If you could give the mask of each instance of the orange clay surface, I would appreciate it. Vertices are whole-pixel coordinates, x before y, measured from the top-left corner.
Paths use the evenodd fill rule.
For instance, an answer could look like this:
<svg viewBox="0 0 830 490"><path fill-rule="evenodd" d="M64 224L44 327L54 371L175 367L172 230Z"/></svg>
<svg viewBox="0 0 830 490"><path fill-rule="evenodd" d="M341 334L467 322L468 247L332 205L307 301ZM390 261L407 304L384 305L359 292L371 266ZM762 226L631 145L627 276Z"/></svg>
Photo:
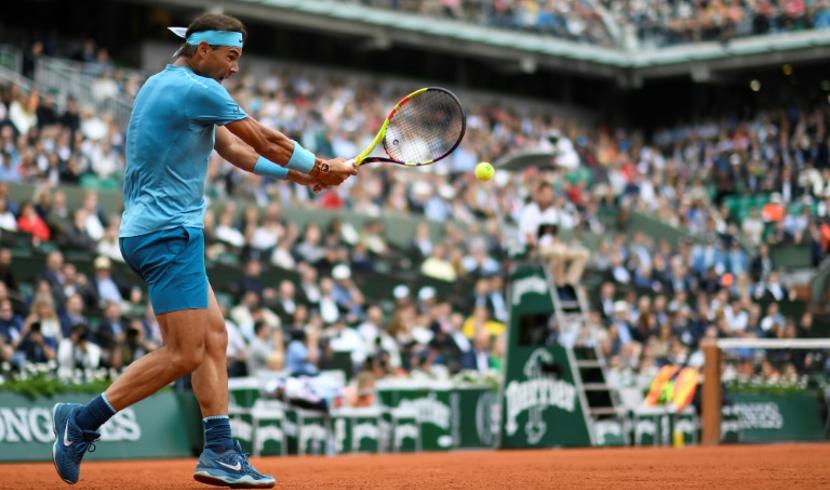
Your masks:
<svg viewBox="0 0 830 490"><path fill-rule="evenodd" d="M683 448L526 450L437 453L399 455L345 455L334 457L285 457L251 458L257 469L278 476L278 488L320 489L325 488L372 489L408 488L416 489L549 488L601 488L612 490L627 488L773 488L777 489L830 488L830 444L783 444L760 446L739 446L708 448L692 447ZM72 489L120 489L213 488L191 480L195 460L145 460L116 462L87 462L82 466L81 481ZM39 488L71 488L59 480L50 463L0 464L0 488L18 489Z"/></svg>

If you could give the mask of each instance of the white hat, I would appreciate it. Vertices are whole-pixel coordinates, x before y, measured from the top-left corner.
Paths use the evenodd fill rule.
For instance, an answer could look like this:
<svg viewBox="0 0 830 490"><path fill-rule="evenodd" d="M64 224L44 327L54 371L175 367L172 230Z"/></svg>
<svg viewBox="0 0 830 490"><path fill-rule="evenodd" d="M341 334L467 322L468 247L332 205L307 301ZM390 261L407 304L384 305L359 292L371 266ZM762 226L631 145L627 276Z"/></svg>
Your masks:
<svg viewBox="0 0 830 490"><path fill-rule="evenodd" d="M687 363L689 367L698 368L704 367L705 360L704 356L701 350L697 350L690 355Z"/></svg>
<svg viewBox="0 0 830 490"><path fill-rule="evenodd" d="M410 292L409 288L405 284L401 284L396 286L393 290L393 295L397 300L403 299L409 296Z"/></svg>
<svg viewBox="0 0 830 490"><path fill-rule="evenodd" d="M418 297L419 301L428 301L436 296L436 291L434 287L430 286L425 286L419 290Z"/></svg>
<svg viewBox="0 0 830 490"><path fill-rule="evenodd" d="M425 328L421 327L417 327L412 329L411 333L412 337L417 343L425 345L430 343L430 341L434 338L434 334L432 330Z"/></svg>
<svg viewBox="0 0 830 490"><path fill-rule="evenodd" d="M431 195L432 191L432 186L426 182L422 181L416 181L412 186L413 193L417 195L422 195L426 196Z"/></svg>
<svg viewBox="0 0 830 490"><path fill-rule="evenodd" d="M452 186L448 185L443 185L439 187L438 193L443 199L450 200L455 197L455 190Z"/></svg>
<svg viewBox="0 0 830 490"><path fill-rule="evenodd" d="M337 280L347 279L351 277L351 272L349 266L343 264L339 264L333 268L332 273L332 277Z"/></svg>
<svg viewBox="0 0 830 490"><path fill-rule="evenodd" d="M349 244L352 245L356 244L359 240L359 234L355 228L351 223L343 222L341 229L341 235L344 241Z"/></svg>
<svg viewBox="0 0 830 490"><path fill-rule="evenodd" d="M94 269L111 269L111 262L109 258L105 256L98 256L94 261Z"/></svg>
<svg viewBox="0 0 830 490"><path fill-rule="evenodd" d="M510 176L509 172L502 170L496 169L493 182L499 187L503 187L510 182Z"/></svg>

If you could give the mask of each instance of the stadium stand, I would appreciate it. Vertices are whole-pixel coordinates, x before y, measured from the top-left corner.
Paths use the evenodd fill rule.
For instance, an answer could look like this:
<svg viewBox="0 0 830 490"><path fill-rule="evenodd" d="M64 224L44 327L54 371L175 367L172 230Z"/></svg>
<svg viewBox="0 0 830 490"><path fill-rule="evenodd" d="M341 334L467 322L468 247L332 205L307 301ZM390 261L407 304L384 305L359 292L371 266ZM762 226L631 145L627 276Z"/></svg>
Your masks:
<svg viewBox="0 0 830 490"><path fill-rule="evenodd" d="M565 39L602 45L622 44L622 33L632 33L642 46L651 47L705 41L727 41L732 38L830 27L830 4L824 1L800 1L788 2L754 1L749 2L727 1L700 2L686 1L674 2L662 0L617 2L606 0L572 2L564 1L529 2L516 1L444 0L403 1L393 0L339 0L343 2L397 10L500 28L513 29L555 36Z"/></svg>
<svg viewBox="0 0 830 490"><path fill-rule="evenodd" d="M500 142L478 141L485 134L496 134L510 142L521 136L499 128L537 126L537 139L556 130L556 126L492 110L477 116L488 132L472 132L468 157L462 151L449 166L454 178L433 194L434 175L426 174L414 182L396 182L394 173L381 170L365 176L343 196L328 194L318 200L323 209L343 209L370 217L362 224L333 220L326 229L284 216L281 205L272 203L260 217L252 206L243 214L225 199L231 196L266 201L269 194L286 206L310 200L297 189L276 188L240 175L215 158L211 164L215 202L206 220L211 276L229 313L229 328L239 329L236 359L246 359L247 349L263 350L255 335L258 320L280 328L286 341L296 328L319 330L322 343L350 352L355 371L379 355L376 338L389 347L390 367L429 370L436 364L456 372L471 340L441 345L435 340L440 332L476 332L476 326L502 321L505 301L497 275L505 254L500 233L482 218L493 215L467 178L468 165ZM743 196L727 199L702 187L702 162L683 160L689 175L678 177L676 167L662 159L660 148L676 148L679 154L693 155L683 144L710 145L722 153L707 151L715 161L731 153L735 135L715 125L658 131L655 146L625 151L627 138L614 139L573 129L580 159L608 175L607 183L587 193L585 177L573 171L556 174L562 228L601 233L608 225L596 217L602 204L664 213L661 218L704 239L700 244L656 242L637 232L627 244L622 233L602 242L590 268L608 280L602 287L613 298L626 297L628 304L611 299L597 306L597 321L605 325L607 353L614 367L643 370L690 355L705 335L791 337L810 330L772 310L792 299L763 255L751 259L757 244L808 245L818 261L825 250L820 245L817 217L826 216L827 208L789 206L780 214L762 221L759 234L740 213L760 210L767 200L750 201L744 212ZM135 279L121 266L112 280L102 276L120 256L114 239L117 233L117 205L101 213L95 197L121 169L120 143L124 138L114 123L101 124L90 113L73 117L72 109L58 116L30 99L29 112L40 115L15 139L25 95L10 87L6 96L9 117L3 135L5 181L33 183L20 199L3 198L4 238L12 248L14 282L6 288L17 310L6 329L7 342L16 349L10 360L44 361L56 354L31 347L31 324L51 317L89 316L94 341L102 346L101 366L121 366L120 352L159 342L151 315L146 315L141 292L128 284ZM321 101L315 93L293 94L301 80L264 80L285 90L269 97L267 91L239 84L234 90L254 113L278 127L298 117L270 111L293 109L279 100L308 99L295 105L311 107L345 126L326 134L322 121L299 129L322 153L347 153L357 145L345 138L367 123L331 113L338 101ZM411 243L393 243L377 216L380 207L424 215L428 220L443 221L452 216L478 232L472 234L413 232ZM41 260L24 260L28 243L37 243L39 252L59 249L74 256L71 264L58 262L51 273L26 266ZM519 217L528 176L510 177L502 184L511 216ZM475 296L457 295L450 304L436 301L436 290L465 290L431 276L474 285ZM88 188L82 202L65 203L67 192L48 193L43 186L80 184ZM753 189L774 191L775 177L761 182L750 174L742 181L749 195ZM73 339L71 319L46 338L54 350L63 338ZM69 314L68 299L87 283L92 283L79 312ZM392 272L402 263L413 264L423 275L410 280ZM345 86L333 92L342 94L341 108L361 98ZM822 181L802 191L809 198L824 198ZM801 202L791 189L769 201ZM393 304L385 325L376 305ZM37 130L41 119L70 121ZM39 313L36 305L48 303L54 312ZM308 281L295 271L317 271ZM269 344L279 358L286 346ZM744 238L753 245L747 253L738 240ZM785 147L771 158L790 158ZM335 352L323 348L322 365ZM722 214L716 204L720 198L729 214ZM106 128L98 133L83 130L97 125ZM724 161L726 172L740 166ZM27 191L35 203L25 202Z"/></svg>
<svg viewBox="0 0 830 490"><path fill-rule="evenodd" d="M577 238L591 250L583 285L596 293L590 316L602 335L602 349L621 384L631 378L642 386L661 365L698 361L700 340L715 337L793 338L818 335L791 273L818 267L830 247L830 146L827 104L806 98L793 104L737 115L716 114L646 132L628 124L611 126L560 118L545 111L486 103L470 108L465 143L447 162L422 172L403 173L377 166L346 187L315 197L302 188L241 173L214 155L210 161L209 210L205 219L209 273L227 317L233 375L258 370L345 368L351 375L365 370L379 377L416 373L441 377L472 367L467 354L481 348L499 365L506 312L504 274L511 250L498 216L517 226L541 179L554 183L558 233ZM118 368L160 344L160 333L140 286L120 258L117 237L124 141L123 116L117 107L133 98L144 75L112 66L106 50L77 39L82 54L72 61L44 55L35 42L18 68L22 82L4 83L0 92L0 357L17 371L29 363L57 362L62 367ZM550 2L534 11L535 2L496 2L492 12L477 2L361 2L372 6L402 9L542 33L598 44L613 43L605 24L609 15L644 41L659 45L827 26L827 4L791 2L770 11L766 2L738 4L711 2L704 8L688 2L581 2L567 12L568 2ZM398 86L286 70L263 77L242 76L225 84L249 114L288 133L320 154L351 155L378 126ZM473 180L470 170L480 160L523 150L556 153L556 168L496 174L497 198ZM100 355L68 356L82 342L98 346ZM771 377L793 374L786 362L777 364Z"/></svg>

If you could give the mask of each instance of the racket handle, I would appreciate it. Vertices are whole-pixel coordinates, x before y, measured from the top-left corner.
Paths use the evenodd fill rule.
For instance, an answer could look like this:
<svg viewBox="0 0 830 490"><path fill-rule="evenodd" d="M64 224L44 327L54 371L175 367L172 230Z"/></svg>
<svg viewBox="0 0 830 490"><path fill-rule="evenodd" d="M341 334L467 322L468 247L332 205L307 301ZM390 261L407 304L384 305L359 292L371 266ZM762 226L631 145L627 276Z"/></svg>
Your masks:
<svg viewBox="0 0 830 490"><path fill-rule="evenodd" d="M347 160L347 163L351 165L356 168L358 165L355 158L351 158L353 159Z"/></svg>

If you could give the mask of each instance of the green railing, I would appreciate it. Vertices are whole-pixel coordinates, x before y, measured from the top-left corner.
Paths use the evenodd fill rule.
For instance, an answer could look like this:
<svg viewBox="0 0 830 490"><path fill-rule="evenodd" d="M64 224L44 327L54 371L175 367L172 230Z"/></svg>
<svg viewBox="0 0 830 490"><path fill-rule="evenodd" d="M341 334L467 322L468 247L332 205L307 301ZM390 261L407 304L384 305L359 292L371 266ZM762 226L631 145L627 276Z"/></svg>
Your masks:
<svg viewBox="0 0 830 490"><path fill-rule="evenodd" d="M830 282L830 259L825 259L819 266L817 270L810 280L810 300L812 305L826 304L828 287L828 282Z"/></svg>
<svg viewBox="0 0 830 490"><path fill-rule="evenodd" d="M0 67L17 73L21 73L22 61L22 56L19 49L13 46L7 45L0 45Z"/></svg>

